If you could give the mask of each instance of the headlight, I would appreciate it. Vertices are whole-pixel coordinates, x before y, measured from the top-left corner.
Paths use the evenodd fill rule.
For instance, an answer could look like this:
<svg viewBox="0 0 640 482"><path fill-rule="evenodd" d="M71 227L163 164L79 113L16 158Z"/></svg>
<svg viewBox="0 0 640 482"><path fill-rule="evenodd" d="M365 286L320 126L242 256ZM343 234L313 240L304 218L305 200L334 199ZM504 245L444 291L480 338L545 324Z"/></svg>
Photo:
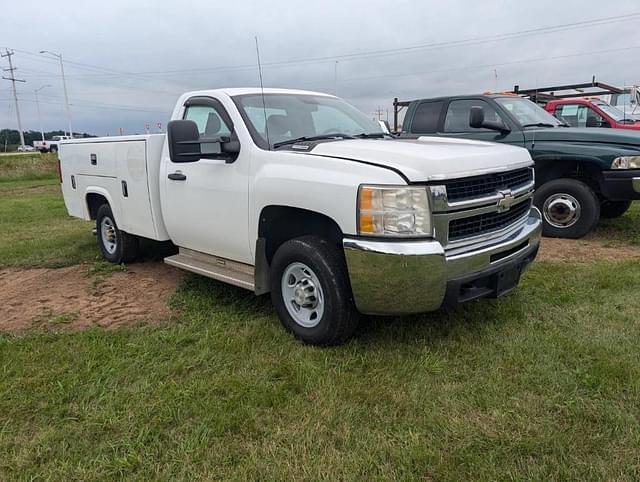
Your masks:
<svg viewBox="0 0 640 482"><path fill-rule="evenodd" d="M640 168L640 156L622 156L614 159L611 165L611 169L635 169Z"/></svg>
<svg viewBox="0 0 640 482"><path fill-rule="evenodd" d="M432 235L432 224L426 187L406 187L368 186L364 185L359 188L358 201L358 230L360 235L369 236L427 237Z"/></svg>

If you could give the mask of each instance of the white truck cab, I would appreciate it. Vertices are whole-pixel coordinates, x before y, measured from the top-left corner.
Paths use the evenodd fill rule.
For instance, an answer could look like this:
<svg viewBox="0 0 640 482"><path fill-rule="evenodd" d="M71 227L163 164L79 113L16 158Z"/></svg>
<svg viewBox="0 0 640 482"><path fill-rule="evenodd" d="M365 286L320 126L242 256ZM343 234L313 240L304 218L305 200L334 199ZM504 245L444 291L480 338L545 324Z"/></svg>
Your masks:
<svg viewBox="0 0 640 482"><path fill-rule="evenodd" d="M262 294L270 292L281 322L288 330L307 343L327 345L343 342L353 334L360 314L399 314L423 312L476 298L501 296L515 288L523 271L536 257L541 230L541 215L532 204L534 182L532 161L526 149L481 142L444 138L397 139L382 132L380 125L336 96L304 91L250 88L210 90L185 93L176 104L167 134L67 140L61 143L59 155L65 204L71 216L96 221L99 247L106 259L118 263L134 260L140 238L174 242L180 252L165 259L166 263Z"/></svg>
<svg viewBox="0 0 640 482"><path fill-rule="evenodd" d="M636 85L628 87L624 87L623 92L614 94L606 94L599 97L612 106L616 107L624 113L626 117L638 120L640 120L640 86Z"/></svg>

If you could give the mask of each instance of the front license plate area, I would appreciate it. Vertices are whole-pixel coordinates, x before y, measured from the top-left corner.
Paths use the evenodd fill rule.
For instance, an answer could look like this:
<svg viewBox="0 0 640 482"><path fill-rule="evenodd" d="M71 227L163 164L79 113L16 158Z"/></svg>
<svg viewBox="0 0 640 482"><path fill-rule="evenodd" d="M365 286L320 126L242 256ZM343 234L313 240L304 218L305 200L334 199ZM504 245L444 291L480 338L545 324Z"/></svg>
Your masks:
<svg viewBox="0 0 640 482"><path fill-rule="evenodd" d="M519 281L520 275L520 271L518 268L514 267L499 272L495 274L494 282L495 292L495 296L498 297L502 296L510 292L515 289Z"/></svg>

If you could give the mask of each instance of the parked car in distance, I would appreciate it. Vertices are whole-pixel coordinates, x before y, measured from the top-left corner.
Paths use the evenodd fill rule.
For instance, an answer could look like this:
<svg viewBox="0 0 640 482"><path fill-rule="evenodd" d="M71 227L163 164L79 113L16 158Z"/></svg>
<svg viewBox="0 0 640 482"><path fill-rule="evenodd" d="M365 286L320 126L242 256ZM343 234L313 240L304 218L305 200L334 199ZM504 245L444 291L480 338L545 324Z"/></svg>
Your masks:
<svg viewBox="0 0 640 482"><path fill-rule="evenodd" d="M64 201L70 215L95 221L99 247L106 259L117 264L134 260L140 238L174 242L180 252L165 259L168 264L263 294L269 292L283 326L307 343L326 345L344 342L357 327L358 313L399 314L423 312L482 297L498 297L516 288L521 274L537 255L542 222L540 212L533 207L533 163L526 149L466 140L399 140L383 133L378 124L340 98L320 93L276 89L222 89L185 93L176 103L167 134L67 140L60 144L59 160Z"/></svg>
<svg viewBox="0 0 640 482"><path fill-rule="evenodd" d="M640 122L629 115L627 115L621 110L608 104L597 98L577 98L571 99L552 100L546 103L545 110L572 127L598 127L635 130L640 130Z"/></svg>
<svg viewBox="0 0 640 482"><path fill-rule="evenodd" d="M536 189L534 203L543 213L544 227L542 234L553 237L579 238L591 231L601 217L617 217L625 213L633 200L640 200L640 133L628 130L600 128L571 128L536 104L515 94L481 94L415 100L409 103L400 136L406 138L419 138L423 136L437 136L491 141L524 147L528 149L535 163Z"/></svg>
<svg viewBox="0 0 640 482"><path fill-rule="evenodd" d="M33 152L37 150L33 147L28 145L21 145L17 147L17 152Z"/></svg>
<svg viewBox="0 0 640 482"><path fill-rule="evenodd" d="M58 152L60 142L66 140L72 139L72 136L59 135L61 136L53 136L51 140L39 141L33 141L33 147L43 153L50 152Z"/></svg>

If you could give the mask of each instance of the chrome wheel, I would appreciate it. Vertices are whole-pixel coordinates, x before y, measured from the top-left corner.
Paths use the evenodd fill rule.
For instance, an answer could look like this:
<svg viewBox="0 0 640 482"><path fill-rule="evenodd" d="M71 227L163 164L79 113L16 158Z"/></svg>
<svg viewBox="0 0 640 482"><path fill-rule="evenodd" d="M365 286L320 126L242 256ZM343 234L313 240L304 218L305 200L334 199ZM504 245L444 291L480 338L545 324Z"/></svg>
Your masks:
<svg viewBox="0 0 640 482"><path fill-rule="evenodd" d="M296 262L289 265L284 271L281 281L281 288L283 300L288 312L296 323L304 327L311 328L317 325L320 321L324 312L324 296L321 285L315 273L306 265L300 262Z"/></svg>
<svg viewBox="0 0 640 482"><path fill-rule="evenodd" d="M112 219L106 216L102 220L100 224L100 231L101 237L105 250L110 254L114 254L117 248L117 238L115 225Z"/></svg>
<svg viewBox="0 0 640 482"><path fill-rule="evenodd" d="M546 221L552 226L558 228L567 228L574 225L580 219L581 211L580 203L571 195L563 193L558 193L551 196L545 200L543 208L543 214Z"/></svg>

